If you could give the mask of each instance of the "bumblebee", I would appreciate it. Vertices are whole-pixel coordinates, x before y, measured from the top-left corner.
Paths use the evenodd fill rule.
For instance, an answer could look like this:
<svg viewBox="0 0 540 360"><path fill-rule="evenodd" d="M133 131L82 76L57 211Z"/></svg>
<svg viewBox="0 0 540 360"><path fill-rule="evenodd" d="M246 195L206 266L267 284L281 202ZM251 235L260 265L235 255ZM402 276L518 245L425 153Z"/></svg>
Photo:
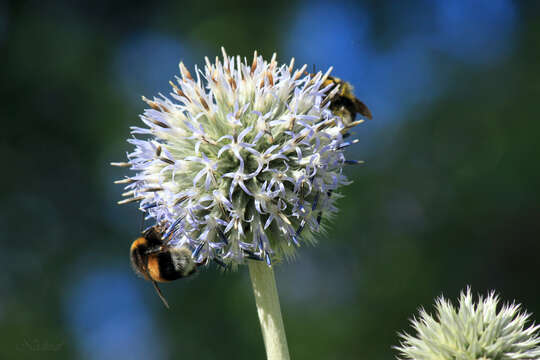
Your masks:
<svg viewBox="0 0 540 360"><path fill-rule="evenodd" d="M329 107L333 114L341 117L345 126L344 133L361 122L355 120L355 118L357 113L369 119L372 119L372 115L370 110L364 103L354 96L353 87L351 84L336 77L331 76L327 76L322 85L323 88L333 84L333 89L324 100L325 102L330 101L330 105Z"/></svg>
<svg viewBox="0 0 540 360"><path fill-rule="evenodd" d="M329 109L333 114L338 116L342 119L344 127L342 131L343 137L349 136L349 130L363 121L355 121L357 113L371 120L372 118L372 113L364 103L354 96L353 86L349 83L336 77L327 75L324 79L321 87L324 88L331 86L332 91L323 99L323 105L330 101ZM312 206L312 211L316 210L320 194L316 193ZM305 222L302 222L296 231L296 238L300 235L305 226ZM320 210L315 221L320 225L323 214ZM345 160L345 164L359 164L363 162L354 160ZM343 144L338 148L343 148L355 143L357 140ZM327 191L327 198L332 197L332 190ZM316 76L313 72L310 76Z"/></svg>
<svg viewBox="0 0 540 360"><path fill-rule="evenodd" d="M157 225L149 228L142 233L142 237L137 238L132 244L130 250L130 257L132 266L136 274L152 282L157 293L167 308L170 308L158 285L157 282L167 282L182 278L188 277L196 272L199 265L193 260L192 253L188 248L180 247L181 248L169 247L162 237L164 229L161 226Z"/></svg>

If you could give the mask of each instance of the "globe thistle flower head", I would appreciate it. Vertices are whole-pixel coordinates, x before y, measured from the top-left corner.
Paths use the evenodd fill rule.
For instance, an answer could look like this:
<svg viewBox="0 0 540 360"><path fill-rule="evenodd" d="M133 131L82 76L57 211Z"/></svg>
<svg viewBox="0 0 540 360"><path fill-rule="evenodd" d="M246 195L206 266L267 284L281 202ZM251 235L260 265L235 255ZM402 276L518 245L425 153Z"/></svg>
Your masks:
<svg viewBox="0 0 540 360"><path fill-rule="evenodd" d="M449 301L440 296L436 303L436 315L432 316L422 309L418 319L411 320L412 326L416 332L416 336L401 333L402 341L400 346L396 347L403 359L426 360L471 360L488 359L495 360L540 359L540 338L538 334L539 326L531 325L527 327L529 314L520 311L520 305L512 303L504 305L498 310L499 298L492 292L485 298L479 296L478 302L474 304L470 288L465 293L461 293L458 307L454 307Z"/></svg>
<svg viewBox="0 0 540 360"><path fill-rule="evenodd" d="M288 65L278 65L275 54L269 62L255 54L251 63L238 57L229 57L223 49L223 61L217 58L212 64L207 57L203 71L196 67L193 74L180 62L181 77L177 77L169 97L161 95L152 100L142 99L150 106L140 118L147 127L132 127L132 138L127 141L136 147L128 156L128 163L115 164L129 166L136 174L118 182L127 184L124 203L140 200L140 209L158 224L165 224L167 230L163 235L170 245L190 248L196 262L203 263L213 260L229 264L240 264L248 257L270 262L294 255L294 249L305 242L314 242L313 234L319 231L321 219L336 213L337 188L349 183L342 171L346 161L342 150L351 143L343 139L350 125L329 110L329 97L338 91L338 87L322 86L331 69L327 73L307 74L304 67L295 70L293 60Z"/></svg>

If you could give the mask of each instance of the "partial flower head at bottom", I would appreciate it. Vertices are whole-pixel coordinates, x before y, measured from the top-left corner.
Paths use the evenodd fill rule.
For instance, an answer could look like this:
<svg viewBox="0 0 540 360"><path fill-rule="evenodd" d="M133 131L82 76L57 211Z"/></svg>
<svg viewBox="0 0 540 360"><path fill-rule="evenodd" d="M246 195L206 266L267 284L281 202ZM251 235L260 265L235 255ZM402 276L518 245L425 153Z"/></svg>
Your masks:
<svg viewBox="0 0 540 360"><path fill-rule="evenodd" d="M273 56L269 63L255 53L251 64L239 57L228 57L223 50L223 62L217 58L212 64L207 57L204 70L196 69L193 75L180 63L181 77L177 77L169 97L161 95L151 100L144 98L149 107L140 118L147 127L132 127L132 138L127 141L136 147L128 156L127 166L136 174L118 182L127 184L124 202L138 201L147 218L165 226L164 236L170 245L190 248L196 262L203 263L214 260L229 264L241 264L249 257L270 262L294 255L295 248L306 242L314 242L313 234L319 231L321 221L336 212L335 201L339 196L336 190L349 182L341 170L347 162L342 150L351 143L343 139L347 129L342 119L331 111L329 97L337 91L337 86L325 86L324 82L330 72L311 74L305 72L306 66L294 70L294 59L287 65L279 65Z"/></svg>
<svg viewBox="0 0 540 360"><path fill-rule="evenodd" d="M507 304L498 309L499 298L492 293L485 298L479 297L478 302L474 302L470 289L461 294L458 306L454 307L450 302L442 297L436 301L436 316L432 316L424 310L420 311L419 319L412 319L412 326L416 332L416 336L402 334L402 344L397 348L402 359L426 360L505 360L528 359L533 360L540 359L540 338L538 334L539 327L534 325L527 326L529 314L520 311L520 306L515 304Z"/></svg>

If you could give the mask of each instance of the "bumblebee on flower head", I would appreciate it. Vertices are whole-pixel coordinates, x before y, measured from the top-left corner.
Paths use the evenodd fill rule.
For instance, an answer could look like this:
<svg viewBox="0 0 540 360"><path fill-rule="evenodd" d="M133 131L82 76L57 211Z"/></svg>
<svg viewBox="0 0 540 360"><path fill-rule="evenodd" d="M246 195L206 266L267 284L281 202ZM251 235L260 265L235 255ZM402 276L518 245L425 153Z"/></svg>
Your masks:
<svg viewBox="0 0 540 360"><path fill-rule="evenodd" d="M142 236L133 241L130 250L130 256L133 269L139 275L152 282L158 294L166 307L169 308L168 304L158 286L156 282L167 282L187 277L195 273L199 264L194 261L192 257L192 253L187 247L175 247L169 246L163 238L163 229L161 225L156 225L149 228L143 232Z"/></svg>
<svg viewBox="0 0 540 360"><path fill-rule="evenodd" d="M330 101L330 109L333 114L341 117L345 128L342 132L345 133L353 127L361 123L361 120L355 121L356 114L359 114L369 119L372 119L372 114L368 107L354 95L353 86L349 83L336 77L331 76L327 76L322 85L323 88L333 85L332 90L324 100L324 102Z"/></svg>

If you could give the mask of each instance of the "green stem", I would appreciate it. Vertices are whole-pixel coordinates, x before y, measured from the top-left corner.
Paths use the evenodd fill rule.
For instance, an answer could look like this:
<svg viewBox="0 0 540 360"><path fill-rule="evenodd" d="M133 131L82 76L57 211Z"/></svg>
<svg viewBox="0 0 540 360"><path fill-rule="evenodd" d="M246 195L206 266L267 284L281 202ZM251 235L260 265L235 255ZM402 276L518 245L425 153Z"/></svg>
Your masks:
<svg viewBox="0 0 540 360"><path fill-rule="evenodd" d="M280 307L278 294L273 269L261 261L248 261L249 271L256 302L257 309L259 318L268 360L288 360L290 359Z"/></svg>

